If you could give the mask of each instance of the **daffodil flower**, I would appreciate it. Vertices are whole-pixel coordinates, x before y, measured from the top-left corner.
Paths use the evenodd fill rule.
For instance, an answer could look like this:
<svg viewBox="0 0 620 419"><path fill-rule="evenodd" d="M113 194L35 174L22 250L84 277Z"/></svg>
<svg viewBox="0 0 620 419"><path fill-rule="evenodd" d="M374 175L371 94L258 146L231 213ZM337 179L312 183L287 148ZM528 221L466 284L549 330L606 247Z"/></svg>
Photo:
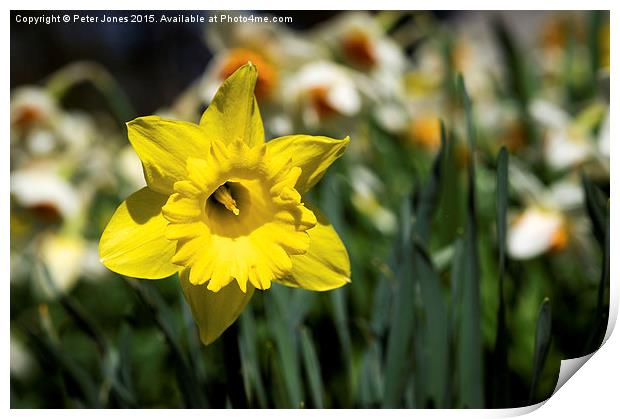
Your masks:
<svg viewBox="0 0 620 419"><path fill-rule="evenodd" d="M547 253L557 253L569 247L581 247L585 241L584 234L588 227L584 227L583 217L577 215L583 210L584 204L583 188L575 177L567 177L547 187L540 183L537 178L523 168L516 157L511 160L510 172L511 186L523 199L525 207L513 213L511 222L508 227L507 238L507 251L509 256L517 260L531 259Z"/></svg>
<svg viewBox="0 0 620 419"><path fill-rule="evenodd" d="M549 251L558 251L564 249L568 243L568 233L566 219L560 212L541 208L531 207L520 213L509 227L508 231L507 246L509 255L515 259L529 259Z"/></svg>
<svg viewBox="0 0 620 419"><path fill-rule="evenodd" d="M221 86L198 124L168 120L153 116L138 118L127 124L129 140L142 162L147 186L128 197L115 212L101 237L99 248L102 263L111 270L126 276L149 279L167 278L178 272L181 287L198 325L202 342L207 345L218 338L235 320L251 298L255 289L267 290L273 281L289 286L318 291L334 289L350 282L350 265L346 249L333 227L320 212L303 201L302 195L318 182L328 168L344 151L349 141L305 135L292 135L265 142L262 122L254 93L257 76L256 67L249 62L232 74Z"/></svg>

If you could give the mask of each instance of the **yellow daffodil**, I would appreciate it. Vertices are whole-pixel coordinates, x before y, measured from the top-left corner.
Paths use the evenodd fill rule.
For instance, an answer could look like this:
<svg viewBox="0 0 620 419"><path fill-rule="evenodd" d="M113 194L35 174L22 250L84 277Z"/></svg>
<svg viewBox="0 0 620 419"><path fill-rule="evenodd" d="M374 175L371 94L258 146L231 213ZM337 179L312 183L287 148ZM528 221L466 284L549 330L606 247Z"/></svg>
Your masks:
<svg viewBox="0 0 620 419"><path fill-rule="evenodd" d="M198 124L168 120L153 116L138 118L127 124L129 140L142 162L147 186L128 197L117 209L102 235L99 247L101 261L106 267L122 275L150 279L166 278L178 272L182 290L197 323L203 343L209 344L234 322L250 299L255 289L267 290L273 281L286 285L318 291L330 290L350 282L350 266L347 251L333 227L321 213L303 201L302 195L318 182L328 168L344 151L349 141L305 135L295 135L277 138L265 143L263 126L254 93L257 77L257 68L249 62L232 74L222 85Z"/></svg>

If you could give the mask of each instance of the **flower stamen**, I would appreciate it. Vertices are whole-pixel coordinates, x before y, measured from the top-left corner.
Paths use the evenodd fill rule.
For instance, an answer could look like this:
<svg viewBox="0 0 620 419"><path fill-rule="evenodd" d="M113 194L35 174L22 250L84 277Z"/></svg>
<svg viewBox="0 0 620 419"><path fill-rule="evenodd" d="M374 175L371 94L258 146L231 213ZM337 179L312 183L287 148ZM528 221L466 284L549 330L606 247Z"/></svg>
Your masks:
<svg viewBox="0 0 620 419"><path fill-rule="evenodd" d="M237 206L237 202L232 196L230 192L229 188L226 184L222 184L224 185L219 186L216 191L212 195L215 200L221 204L235 215L238 216L240 212Z"/></svg>

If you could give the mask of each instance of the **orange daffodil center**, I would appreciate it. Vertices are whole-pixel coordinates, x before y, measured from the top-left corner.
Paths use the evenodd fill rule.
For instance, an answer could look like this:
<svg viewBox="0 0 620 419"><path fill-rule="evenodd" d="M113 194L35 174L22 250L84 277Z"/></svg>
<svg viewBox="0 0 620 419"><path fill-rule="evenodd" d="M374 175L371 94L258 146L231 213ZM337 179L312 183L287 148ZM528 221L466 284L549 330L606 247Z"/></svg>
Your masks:
<svg viewBox="0 0 620 419"><path fill-rule="evenodd" d="M246 292L248 282L258 289L268 289L273 278L280 278L290 274L292 267L291 255L305 254L311 241L306 231L316 225L316 219L312 211L305 207L295 186L301 174L301 168L293 165L290 156L269 154L265 143L251 148L238 139L227 147L216 141L212 143L210 151L203 159L190 158L187 162L188 179L174 183L174 191L163 208L163 214L169 223L166 229L166 238L177 241L177 249L172 259L173 263L190 268L189 281L196 286L206 283L209 290L216 292L235 279L242 291Z"/></svg>
<svg viewBox="0 0 620 419"><path fill-rule="evenodd" d="M167 278L178 272L180 284L198 327L204 345L213 342L234 322L251 298L255 289L268 289L274 281L284 285L318 291L334 289L350 282L350 265L346 248L325 216L303 199L303 194L318 182L332 163L342 155L349 141L306 135L292 135L265 142L261 117L254 94L257 78L257 68L249 63L241 67L225 80L198 124L168 120L153 116L138 118L127 124L129 140L142 162L147 186L128 197L114 213L102 235L99 246L100 259L105 266L121 275L149 279Z"/></svg>

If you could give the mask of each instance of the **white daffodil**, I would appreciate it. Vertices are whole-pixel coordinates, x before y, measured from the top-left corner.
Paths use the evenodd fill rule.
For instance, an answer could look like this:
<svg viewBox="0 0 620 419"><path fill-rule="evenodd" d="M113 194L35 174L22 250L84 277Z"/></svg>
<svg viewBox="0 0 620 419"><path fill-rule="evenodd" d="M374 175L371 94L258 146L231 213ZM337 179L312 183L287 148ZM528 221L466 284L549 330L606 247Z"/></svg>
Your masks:
<svg viewBox="0 0 620 419"><path fill-rule="evenodd" d="M29 86L17 88L12 92L11 103L11 151L12 167L18 167L27 164L33 159L47 158L51 157L77 161L81 159L92 149L92 145L97 141L98 130L91 116L86 113L77 111L65 111L60 108L56 100L43 89L38 87Z"/></svg>
<svg viewBox="0 0 620 419"><path fill-rule="evenodd" d="M530 114L544 127L545 139L543 152L546 163L554 170L561 171L580 165L591 159L596 152L595 141L592 135L592 128L599 123L604 111L603 105L594 104L587 108L580 114L574 118L560 108L550 102L538 98L530 106Z"/></svg>
<svg viewBox="0 0 620 419"><path fill-rule="evenodd" d="M28 159L28 155L39 156L47 154L55 149L57 141L53 131L55 123L61 113L54 99L43 89L33 86L24 86L11 91L10 113L11 129L11 152L12 162L19 163Z"/></svg>
<svg viewBox="0 0 620 419"><path fill-rule="evenodd" d="M507 250L509 255L515 259L529 259L537 256L552 250L562 250L566 245L568 240L568 236L565 219L561 213L556 211L535 207L531 207L518 214L509 226L507 237Z"/></svg>
<svg viewBox="0 0 620 419"><path fill-rule="evenodd" d="M77 215L82 205L82 201L80 195L70 182L60 175L56 164L49 162L40 162L11 172L11 193L17 203L21 206L32 210L45 216L49 215L58 216L63 219L67 219Z"/></svg>
<svg viewBox="0 0 620 419"><path fill-rule="evenodd" d="M584 133L577 130L563 130L559 131L551 131L545 142L544 152L546 160L550 167L556 170L563 170L567 168L576 166L587 160L590 156L593 149L590 141Z"/></svg>
<svg viewBox="0 0 620 419"><path fill-rule="evenodd" d="M296 73L286 80L284 90L290 105L298 110L304 123L308 126L317 126L321 123L334 117L353 117L362 109L362 97L354 81L354 77L349 69L326 61L319 61L304 66Z"/></svg>
<svg viewBox="0 0 620 419"><path fill-rule="evenodd" d="M55 100L43 89L35 86L25 86L16 89L11 92L10 110L11 114L11 126L21 130L23 130L33 125L51 123L58 110Z"/></svg>
<svg viewBox="0 0 620 419"><path fill-rule="evenodd" d="M76 111L64 112L58 120L57 129L57 134L65 147L63 154L71 154L76 156L80 156L88 151L96 141L97 132L97 128L91 116L84 112Z"/></svg>
<svg viewBox="0 0 620 419"><path fill-rule="evenodd" d="M316 37L333 52L337 60L369 76L378 95L385 97L400 96L402 89L402 75L407 62L402 49L396 42L387 35L385 29L380 25L379 21L367 12L357 11L344 13L320 26L316 30Z"/></svg>
<svg viewBox="0 0 620 419"><path fill-rule="evenodd" d="M512 158L509 170L511 186L526 204L524 209L514 212L508 228L507 243L508 254L515 259L528 259L550 252L560 251L572 244L580 246L584 242L583 238L586 233L583 221L584 193L581 185L576 176L571 176L556 182L547 188L538 181L538 179L525 170L517 159Z"/></svg>
<svg viewBox="0 0 620 419"><path fill-rule="evenodd" d="M548 207L552 207L565 212L577 209L583 206L584 200L584 194L582 186L576 179L572 178L558 181L551 185L544 193L541 198L541 201Z"/></svg>

